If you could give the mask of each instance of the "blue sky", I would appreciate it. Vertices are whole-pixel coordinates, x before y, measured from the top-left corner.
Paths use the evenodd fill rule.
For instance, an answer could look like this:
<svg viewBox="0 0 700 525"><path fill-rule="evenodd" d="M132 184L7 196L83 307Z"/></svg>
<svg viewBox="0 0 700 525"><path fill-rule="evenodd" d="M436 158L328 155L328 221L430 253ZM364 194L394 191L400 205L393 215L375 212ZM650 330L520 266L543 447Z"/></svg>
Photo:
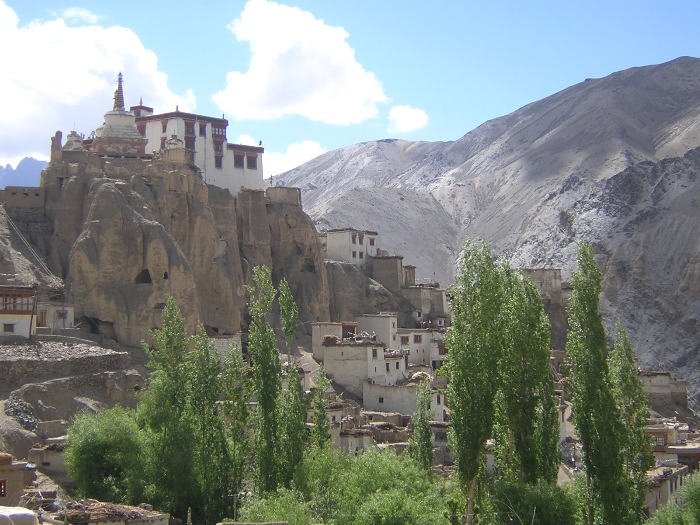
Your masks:
<svg viewBox="0 0 700 525"><path fill-rule="evenodd" d="M306 0L284 3L265 0L182 2L0 0L0 160L0 165L14 164L24 156L47 158L52 133L74 129L87 135L103 122L102 115L111 107L117 72L123 71L127 105L138 103L140 97L159 112L180 109L229 119L228 142L264 143L266 176L292 168L323 152L366 141L387 138L435 141L455 140L487 120L496 118L588 78L597 78L627 68L664 62L685 55L700 57L697 23L700 18L700 1L612 1L566 2L466 1L419 2L411 0Z"/></svg>

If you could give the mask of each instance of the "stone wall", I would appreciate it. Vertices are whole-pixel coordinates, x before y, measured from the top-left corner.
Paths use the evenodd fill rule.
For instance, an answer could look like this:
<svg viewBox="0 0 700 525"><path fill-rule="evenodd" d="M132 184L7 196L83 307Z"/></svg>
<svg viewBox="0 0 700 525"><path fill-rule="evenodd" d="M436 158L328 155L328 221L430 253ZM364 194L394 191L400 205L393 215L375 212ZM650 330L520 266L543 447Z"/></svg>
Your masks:
<svg viewBox="0 0 700 525"><path fill-rule="evenodd" d="M18 358L0 359L0 365L3 371L3 390L8 391L18 388L27 383L45 381L55 378L98 373L107 370L119 370L128 368L130 364L129 354L125 352L108 352L92 355L73 356L69 358L49 359L28 355Z"/></svg>

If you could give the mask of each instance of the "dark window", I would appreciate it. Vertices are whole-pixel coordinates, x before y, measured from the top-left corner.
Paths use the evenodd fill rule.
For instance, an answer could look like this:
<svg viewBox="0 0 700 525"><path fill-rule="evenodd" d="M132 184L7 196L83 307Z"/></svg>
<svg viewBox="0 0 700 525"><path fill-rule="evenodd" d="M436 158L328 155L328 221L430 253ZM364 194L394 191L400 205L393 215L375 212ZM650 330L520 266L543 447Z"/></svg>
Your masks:
<svg viewBox="0 0 700 525"><path fill-rule="evenodd" d="M414 343L421 343L422 341L422 335L414 335Z"/></svg>
<svg viewBox="0 0 700 525"><path fill-rule="evenodd" d="M358 252L354 251L352 253L352 258L356 258L357 257L356 254Z"/></svg>
<svg viewBox="0 0 700 525"><path fill-rule="evenodd" d="M395 364L395 367L398 371L399 367L399 363L398 360Z"/></svg>
<svg viewBox="0 0 700 525"><path fill-rule="evenodd" d="M2 497L3 498L7 496L7 487L6 489L7 480L0 480L0 497Z"/></svg>
<svg viewBox="0 0 700 525"><path fill-rule="evenodd" d="M362 245L363 243L363 237L364 239L363 235L360 235L358 240L358 244Z"/></svg>
<svg viewBox="0 0 700 525"><path fill-rule="evenodd" d="M370 238L369 240L369 244L370 246L374 246L375 242L375 239L374 238Z"/></svg>
<svg viewBox="0 0 700 525"><path fill-rule="evenodd" d="M204 123L199 123L199 136L202 137L206 137L206 124Z"/></svg>
<svg viewBox="0 0 700 525"><path fill-rule="evenodd" d="M185 135L194 136L195 134L195 124L191 122L186 122L185 125Z"/></svg>
<svg viewBox="0 0 700 525"><path fill-rule="evenodd" d="M362 259L363 259L364 253L365 252L359 252L359 258Z"/></svg>
<svg viewBox="0 0 700 525"><path fill-rule="evenodd" d="M437 404L440 405L441 403L441 397L439 393L437 396Z"/></svg>
<svg viewBox="0 0 700 525"><path fill-rule="evenodd" d="M374 348L372 350L372 358L375 359L377 358L377 350L378 349Z"/></svg>
<svg viewBox="0 0 700 525"><path fill-rule="evenodd" d="M160 149L163 150L165 149L166 145L166 139L167 138L163 137L161 139Z"/></svg>
<svg viewBox="0 0 700 525"><path fill-rule="evenodd" d="M257 170L257 157L255 156L249 156L251 155L247 156L247 168L253 170Z"/></svg>
<svg viewBox="0 0 700 525"><path fill-rule="evenodd" d="M146 133L146 128L145 124L141 124L143 125L138 125L138 130L141 136L144 137L145 137Z"/></svg>
<svg viewBox="0 0 700 525"><path fill-rule="evenodd" d="M240 154L234 154L234 168L238 168L243 169L244 167L244 155Z"/></svg>
<svg viewBox="0 0 700 525"><path fill-rule="evenodd" d="M384 399L383 397L379 397L378 400L380 404L383 404L384 403Z"/></svg>
<svg viewBox="0 0 700 525"><path fill-rule="evenodd" d="M216 156L215 159L215 168L220 169L222 168L222 157L220 156Z"/></svg>
<svg viewBox="0 0 700 525"><path fill-rule="evenodd" d="M185 145L186 149L193 151L195 150L195 138L193 137L186 137L185 140Z"/></svg>
<svg viewBox="0 0 700 525"><path fill-rule="evenodd" d="M356 234L352 234L352 244L357 244L357 239Z"/></svg>
<svg viewBox="0 0 700 525"><path fill-rule="evenodd" d="M401 344L404 345L408 345L409 343L409 336L401 336Z"/></svg>
<svg viewBox="0 0 700 525"><path fill-rule="evenodd" d="M167 120L163 120L162 123L162 133L166 133L167 131Z"/></svg>
<svg viewBox="0 0 700 525"><path fill-rule="evenodd" d="M6 333L14 333L15 329L15 324L9 323L4 323L3 326L3 332Z"/></svg>
<svg viewBox="0 0 700 525"><path fill-rule="evenodd" d="M387 361L386 366L386 372L389 372L389 369L390 365Z"/></svg>

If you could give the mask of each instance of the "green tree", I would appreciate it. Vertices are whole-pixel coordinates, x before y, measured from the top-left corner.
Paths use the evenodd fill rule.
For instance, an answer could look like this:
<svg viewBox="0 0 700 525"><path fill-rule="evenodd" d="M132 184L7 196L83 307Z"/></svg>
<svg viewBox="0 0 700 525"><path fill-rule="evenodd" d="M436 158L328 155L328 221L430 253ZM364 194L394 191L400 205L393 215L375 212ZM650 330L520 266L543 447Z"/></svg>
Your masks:
<svg viewBox="0 0 700 525"><path fill-rule="evenodd" d="M557 482L558 473L561 460L561 453L559 447L559 413L553 388L554 378L551 370L543 377L539 391L536 415L535 442L538 452L538 466L537 479L553 485Z"/></svg>
<svg viewBox="0 0 700 525"><path fill-rule="evenodd" d="M503 346L503 323L500 315L503 301L503 279L486 245L479 247L469 243L465 247L454 286L450 290L453 319L452 326L447 330L445 342L449 352L446 368L449 379L448 394L452 416L449 437L450 448L455 456L457 473L466 494L466 519L468 525L473 521L474 498L476 479L486 442L491 436L494 412L494 404L498 383L498 366Z"/></svg>
<svg viewBox="0 0 700 525"><path fill-rule="evenodd" d="M418 384L416 395L416 410L411 420L413 431L408 443L407 453L411 456L429 473L431 473L433 458L433 446L432 433L430 424L431 416L431 390L429 381L423 381Z"/></svg>
<svg viewBox="0 0 700 525"><path fill-rule="evenodd" d="M651 445L651 436L645 431L650 413L647 395L640 381L636 364L629 340L625 331L620 326L619 335L608 358L609 371L612 390L622 422L623 431L621 449L624 465L625 476L629 483L629 495L627 523L634 524L642 523L645 518L643 512L647 482L647 473L654 465L654 458Z"/></svg>
<svg viewBox="0 0 700 525"><path fill-rule="evenodd" d="M250 298L248 307L251 318L248 349L252 360L254 392L258 402L257 409L256 451L257 471L257 488L262 492L274 491L277 487L278 476L276 454L279 450L278 419L278 401L281 388L281 365L274 331L269 321L276 293L271 281L271 271L266 265L253 268L253 287L246 287Z"/></svg>
<svg viewBox="0 0 700 525"><path fill-rule="evenodd" d="M148 387L140 397L137 411L140 423L144 429L148 451L145 456L144 469L147 481L146 494L148 501L178 517L185 518L188 507L199 500L197 485L190 481L196 477L191 442L195 430L188 409L187 387L188 383L188 356L191 339L186 333L184 319L173 298L168 296L162 315L162 328L149 332L153 346L143 345L149 359L148 365L151 369Z"/></svg>
<svg viewBox="0 0 700 525"><path fill-rule="evenodd" d="M280 308L280 317L288 355L289 357L289 346L296 332L298 320L298 308L290 289L286 279L282 279L278 287L278 300Z"/></svg>
<svg viewBox="0 0 700 525"><path fill-rule="evenodd" d="M217 350L205 333L204 326L200 324L198 334L193 339L193 350L188 356L188 365L187 392L189 417L194 433L191 440L195 477L192 481L197 490L198 501L190 501L190 506L196 519L207 524L213 524L232 513L230 495L240 489L236 484L238 478L228 441L222 411L221 396L224 389L222 367Z"/></svg>
<svg viewBox="0 0 700 525"><path fill-rule="evenodd" d="M566 350L570 366L570 377L568 383L573 411L573 421L583 449L583 458L589 487L588 520L591 525L596 518L595 513L600 507L600 520L609 525L622 524L630 511L627 507L627 486L622 459L622 448L621 437L624 431L612 392L606 358L606 338L599 310L602 276L595 261L593 247L584 244L579 247L578 258L578 270L573 273L571 296L567 307L570 327L567 340Z"/></svg>
<svg viewBox="0 0 700 525"><path fill-rule="evenodd" d="M311 434L311 445L322 449L330 444L330 424L327 417L326 408L327 401L325 395L330 386L330 382L327 378L325 372L325 366L321 364L318 371L318 376L312 400L313 406L313 413L312 418L313 426Z"/></svg>
<svg viewBox="0 0 700 525"><path fill-rule="evenodd" d="M75 481L78 493L84 496L104 501L130 503L140 500L143 496L143 485L141 472L142 458L144 454L144 444L136 422L134 412L120 407L116 407L93 414L88 412L80 413L71 424L66 441L65 458L68 472Z"/></svg>
<svg viewBox="0 0 700 525"><path fill-rule="evenodd" d="M295 473L303 460L303 455L307 440L306 424L307 410L307 405L297 367L289 366L287 374L287 388L283 390L280 402L280 417L281 453L278 458L280 473L280 481L286 488L290 488Z"/></svg>
<svg viewBox="0 0 700 525"><path fill-rule="evenodd" d="M499 457L499 469L514 481L537 482L541 470L539 464L543 457L542 443L537 444L538 412L546 401L541 397L554 395L549 362L550 327L538 290L530 279L525 278L508 264L501 266L504 286L503 312L503 334L504 342L500 365L501 376L497 427L500 431L497 437ZM549 380L549 389L544 388L546 384L545 380Z"/></svg>
<svg viewBox="0 0 700 525"><path fill-rule="evenodd" d="M237 494L241 491L247 470L249 459L249 439L247 433L250 424L248 405L251 396L248 387L248 375L249 369L239 349L232 344L225 358L222 374L222 388L224 396L223 410L226 434L228 439L231 462L231 478L232 494L234 494L234 511L233 518L237 517L236 510L238 506Z"/></svg>

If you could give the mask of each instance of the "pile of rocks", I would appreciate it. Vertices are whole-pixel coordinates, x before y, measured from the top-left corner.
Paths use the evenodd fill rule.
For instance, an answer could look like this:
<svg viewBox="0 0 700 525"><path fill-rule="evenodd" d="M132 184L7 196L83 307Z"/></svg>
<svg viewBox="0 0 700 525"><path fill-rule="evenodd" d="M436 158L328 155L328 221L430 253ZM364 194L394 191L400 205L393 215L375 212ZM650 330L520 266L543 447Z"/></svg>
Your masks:
<svg viewBox="0 0 700 525"><path fill-rule="evenodd" d="M38 423L37 419L35 418L32 406L27 402L12 396L5 402L4 411L6 415L12 417L25 429L32 432L36 430Z"/></svg>

